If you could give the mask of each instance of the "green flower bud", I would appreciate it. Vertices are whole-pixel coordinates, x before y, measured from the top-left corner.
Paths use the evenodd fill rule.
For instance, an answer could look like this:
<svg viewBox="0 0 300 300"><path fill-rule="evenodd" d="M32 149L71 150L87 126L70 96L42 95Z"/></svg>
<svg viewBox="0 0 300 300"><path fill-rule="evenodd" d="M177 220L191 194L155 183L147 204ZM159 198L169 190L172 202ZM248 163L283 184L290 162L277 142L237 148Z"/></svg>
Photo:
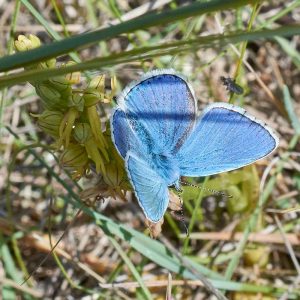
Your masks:
<svg viewBox="0 0 300 300"><path fill-rule="evenodd" d="M87 108L88 107L95 105L99 102L104 98L104 93L102 93L96 89L94 88L87 88L86 90L85 88L83 95L84 100L84 104Z"/></svg>
<svg viewBox="0 0 300 300"><path fill-rule="evenodd" d="M38 124L41 129L48 134L53 137L59 137L59 128L62 120L64 116L61 112L55 111L45 110L38 118Z"/></svg>
<svg viewBox="0 0 300 300"><path fill-rule="evenodd" d="M53 58L51 59L50 59L44 62L40 62L37 66L38 69L42 69L55 68L56 66L56 60L57 59Z"/></svg>
<svg viewBox="0 0 300 300"><path fill-rule="evenodd" d="M41 46L41 42L39 38L36 36L32 34L29 34L29 39L31 42L32 48L36 48Z"/></svg>
<svg viewBox="0 0 300 300"><path fill-rule="evenodd" d="M71 107L75 107L78 111L83 112L84 108L84 101L83 96L77 93L74 94L73 94L69 97L68 106Z"/></svg>
<svg viewBox="0 0 300 300"><path fill-rule="evenodd" d="M55 89L60 92L61 96L66 98L70 96L72 91L71 85L69 83L65 78L64 76L57 76L59 77L54 77L54 78L49 80L49 85Z"/></svg>
<svg viewBox="0 0 300 300"><path fill-rule="evenodd" d="M85 144L88 140L92 138L92 134L90 126L88 123L78 123L75 126L74 130L73 128L73 135L76 140L77 141L81 144Z"/></svg>
<svg viewBox="0 0 300 300"><path fill-rule="evenodd" d="M57 110L55 109L64 110L67 106L67 99L63 98L61 98L61 95L57 90L46 83L42 83L35 86L37 93L40 97L43 104L46 109L51 110Z"/></svg>
<svg viewBox="0 0 300 300"><path fill-rule="evenodd" d="M84 168L87 166L89 160L86 152L85 148L80 145L76 145L72 144L65 149L61 155L60 160L61 164L65 167L69 167L75 169Z"/></svg>

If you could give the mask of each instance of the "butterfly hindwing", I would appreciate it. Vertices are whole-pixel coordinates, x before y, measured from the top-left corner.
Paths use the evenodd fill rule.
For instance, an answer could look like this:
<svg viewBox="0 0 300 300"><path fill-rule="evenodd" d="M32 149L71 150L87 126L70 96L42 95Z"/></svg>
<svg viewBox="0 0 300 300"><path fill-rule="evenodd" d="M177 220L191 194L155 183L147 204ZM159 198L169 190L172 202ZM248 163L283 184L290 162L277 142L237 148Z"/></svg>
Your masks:
<svg viewBox="0 0 300 300"><path fill-rule="evenodd" d="M192 89L180 76L166 72L160 71L143 77L141 81L132 86L128 87L123 93L122 97L118 101L119 105L126 113L129 119L134 119L138 122L142 123L147 133L149 133L150 140L153 141L152 150L156 152L167 150L171 152L175 149L179 148L184 141L194 125L196 112L196 105Z"/></svg>
<svg viewBox="0 0 300 300"><path fill-rule="evenodd" d="M140 157L138 157L131 152L128 152L125 161L126 168L129 176L130 181L134 189L137 198L140 205L144 212L146 217L152 222L156 223L162 218L168 206L169 200L169 195L168 188L166 183L150 166L148 162Z"/></svg>
<svg viewBox="0 0 300 300"><path fill-rule="evenodd" d="M206 176L236 169L254 162L264 157L273 151L277 146L278 140L271 130L253 117L249 116L243 109L229 104L221 103L215 103L206 108L193 131L176 155L177 159L180 163L180 171L182 176Z"/></svg>

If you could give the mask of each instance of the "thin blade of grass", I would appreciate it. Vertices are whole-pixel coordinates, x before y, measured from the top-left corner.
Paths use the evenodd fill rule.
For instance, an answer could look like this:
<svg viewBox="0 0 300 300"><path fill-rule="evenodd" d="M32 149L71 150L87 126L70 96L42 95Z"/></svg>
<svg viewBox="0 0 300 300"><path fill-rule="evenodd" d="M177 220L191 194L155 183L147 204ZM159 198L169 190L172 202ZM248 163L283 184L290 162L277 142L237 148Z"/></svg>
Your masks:
<svg viewBox="0 0 300 300"><path fill-rule="evenodd" d="M0 77L0 88L13 85L24 82L29 81L35 82L44 80L50 77L70 73L77 71L83 71L102 68L144 59L149 59L160 56L187 52L201 48L212 47L221 47L230 43L234 44L244 41L251 41L259 39L273 39L277 36L290 36L300 34L300 26L284 26L274 29L267 29L251 32L242 32L225 35L221 34L202 37L185 41L174 42L162 45L143 47L101 58L92 59L92 60L62 68L57 68L41 70L29 70L5 76Z"/></svg>
<svg viewBox="0 0 300 300"><path fill-rule="evenodd" d="M298 117L295 112L295 109L293 105L293 101L290 94L288 87L285 84L283 87L283 98L286 110L290 119L292 125L298 135L300 135L300 122Z"/></svg>
<svg viewBox="0 0 300 300"><path fill-rule="evenodd" d="M142 292L143 295L145 299L153 299L150 292L144 283L143 279L142 278L130 259L129 258L125 252L124 252L116 240L111 236L110 236L108 232L108 236L110 241L121 257L126 264L129 269L134 277L140 285Z"/></svg>
<svg viewBox="0 0 300 300"><path fill-rule="evenodd" d="M29 65L36 62L59 56L59 55L68 53L72 51L92 45L101 41L110 39L124 33L132 32L139 29L143 29L158 25L162 25L171 22L177 21L211 12L235 8L256 2L255 0L230 0L226 1L220 0L213 0L209 2L196 2L179 8L158 13L157 12L146 14L123 23L106 28L78 35L67 38L63 40L39 47L29 51L24 52L20 52L10 56L6 56L0 59L0 72L2 72Z"/></svg>

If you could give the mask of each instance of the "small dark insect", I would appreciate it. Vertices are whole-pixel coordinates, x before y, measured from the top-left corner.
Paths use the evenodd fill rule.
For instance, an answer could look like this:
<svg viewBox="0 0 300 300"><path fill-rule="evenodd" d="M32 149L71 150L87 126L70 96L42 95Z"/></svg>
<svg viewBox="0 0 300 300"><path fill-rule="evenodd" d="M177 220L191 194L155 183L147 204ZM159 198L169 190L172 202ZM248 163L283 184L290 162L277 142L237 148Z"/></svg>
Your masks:
<svg viewBox="0 0 300 300"><path fill-rule="evenodd" d="M231 91L229 92L235 93L240 95L244 93L244 91L242 87L235 83L235 80L229 77L228 78L221 76L220 79L222 82L225 87L226 85L226 90Z"/></svg>

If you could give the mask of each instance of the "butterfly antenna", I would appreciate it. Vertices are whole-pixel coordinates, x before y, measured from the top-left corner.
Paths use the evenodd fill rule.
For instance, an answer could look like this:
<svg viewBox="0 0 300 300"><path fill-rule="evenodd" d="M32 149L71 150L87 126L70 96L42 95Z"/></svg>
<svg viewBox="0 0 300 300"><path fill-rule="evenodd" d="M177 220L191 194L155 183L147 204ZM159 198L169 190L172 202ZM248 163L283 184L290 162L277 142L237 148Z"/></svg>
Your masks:
<svg viewBox="0 0 300 300"><path fill-rule="evenodd" d="M223 192L208 188L199 186L199 185L192 184L187 182L181 181L179 182L183 185L194 187L202 190L205 191L207 191L215 195L219 195L229 197L227 198L232 198L233 196L229 194L227 194Z"/></svg>
<svg viewBox="0 0 300 300"><path fill-rule="evenodd" d="M189 230L186 224L184 214L183 200L181 196L183 192L184 191L180 189L178 192L178 196L180 201L180 220L183 225L183 226L185 230L187 238L189 235Z"/></svg>

